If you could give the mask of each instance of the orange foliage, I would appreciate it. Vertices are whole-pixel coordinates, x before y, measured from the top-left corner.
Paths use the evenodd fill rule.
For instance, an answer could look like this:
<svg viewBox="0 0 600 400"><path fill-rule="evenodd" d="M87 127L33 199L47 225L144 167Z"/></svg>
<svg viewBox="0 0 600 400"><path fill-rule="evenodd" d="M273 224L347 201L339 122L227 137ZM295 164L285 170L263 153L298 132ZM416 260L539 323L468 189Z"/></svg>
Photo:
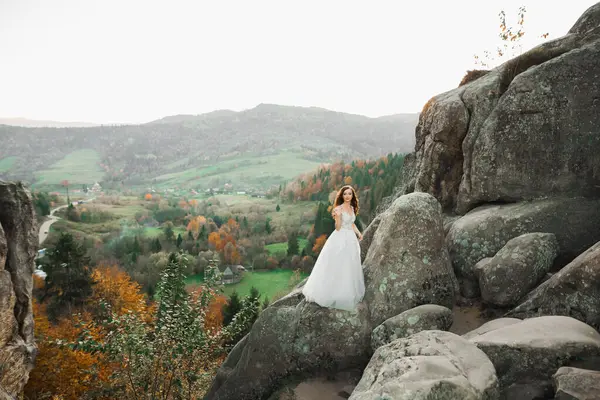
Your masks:
<svg viewBox="0 0 600 400"><path fill-rule="evenodd" d="M218 251L222 250L221 241L221 237L218 232L213 232L209 234L208 239L209 246L210 246Z"/></svg>
<svg viewBox="0 0 600 400"><path fill-rule="evenodd" d="M92 272L92 277L96 284L93 287L93 293L90 299L90 304L97 304L103 299L111 305L112 311L120 315L130 312L146 317L149 317L149 311L145 297L139 284L133 281L127 273L116 266L99 266Z"/></svg>
<svg viewBox="0 0 600 400"><path fill-rule="evenodd" d="M148 193L144 196L145 200L149 201L152 200L152 194Z"/></svg>
<svg viewBox="0 0 600 400"><path fill-rule="evenodd" d="M235 265L239 264L241 261L241 257L234 243L232 242L227 242L223 250L223 254L225 262L225 263Z"/></svg>
<svg viewBox="0 0 600 400"><path fill-rule="evenodd" d="M196 216L188 223L187 227L187 231L191 231L194 236L194 239L197 239L201 228L205 223L206 225L207 219L203 216ZM198 201L194 200L192 201L194 201Z"/></svg>
<svg viewBox="0 0 600 400"><path fill-rule="evenodd" d="M318 254L319 254L323 247L327 239L327 235L323 234L317 238L313 247L313 253Z"/></svg>
<svg viewBox="0 0 600 400"><path fill-rule="evenodd" d="M40 304L34 299L33 304L35 331L39 352L25 391L27 398L35 399L49 396L57 396L62 399L67 400L84 398L87 392L99 387L100 383L108 381L115 367L103 360L101 354L92 354L56 344L55 340L74 342L82 332L83 324L95 340L102 341L105 333L93 323L92 313L82 310L68 319L61 320L56 324L49 323L45 304ZM155 309L148 306L138 283L132 281L128 274L115 266L100 266L93 271L92 276L96 283L86 309L94 312L101 299L107 300L116 314L131 312L150 318ZM42 288L44 283L40 277L34 277L35 288Z"/></svg>
<svg viewBox="0 0 600 400"><path fill-rule="evenodd" d="M25 388L25 394L27 398L40 398L46 394L58 395L65 400L74 400L83 398L86 393L97 386L98 380L106 382L111 374L111 370L102 360L100 355L96 355L59 346L51 342L56 339L74 340L82 331L76 324L82 320L78 318L60 321L55 326L48 321L45 304L39 304L34 298L33 303L34 320L38 352L35 367L31 372L28 382ZM90 316L84 316L84 320Z"/></svg>
<svg viewBox="0 0 600 400"><path fill-rule="evenodd" d="M353 181L352 182L352 177L350 176L346 176L344 180L344 184L347 185L351 185Z"/></svg>
<svg viewBox="0 0 600 400"><path fill-rule="evenodd" d="M208 308L207 313L205 317L205 328L212 330L218 330L222 328L223 322L223 317L222 310L224 305L227 304L227 298L222 295L217 295L211 302Z"/></svg>
<svg viewBox="0 0 600 400"><path fill-rule="evenodd" d="M189 205L187 201L182 199L183 200L180 200L178 204L180 208L185 209L183 210L187 210L189 209Z"/></svg>

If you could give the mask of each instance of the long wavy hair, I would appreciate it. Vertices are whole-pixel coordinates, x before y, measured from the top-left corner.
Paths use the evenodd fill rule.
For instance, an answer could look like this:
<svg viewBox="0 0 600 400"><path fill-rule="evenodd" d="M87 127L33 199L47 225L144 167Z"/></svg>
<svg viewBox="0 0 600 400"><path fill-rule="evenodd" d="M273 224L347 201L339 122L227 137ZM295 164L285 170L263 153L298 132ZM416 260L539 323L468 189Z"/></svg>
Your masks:
<svg viewBox="0 0 600 400"><path fill-rule="evenodd" d="M343 194L347 189L353 190L352 191L353 196L350 203L354 210L355 215L358 215L359 209L359 201L355 191L353 187L349 185L345 185L338 191L334 204L334 208L344 203Z"/></svg>

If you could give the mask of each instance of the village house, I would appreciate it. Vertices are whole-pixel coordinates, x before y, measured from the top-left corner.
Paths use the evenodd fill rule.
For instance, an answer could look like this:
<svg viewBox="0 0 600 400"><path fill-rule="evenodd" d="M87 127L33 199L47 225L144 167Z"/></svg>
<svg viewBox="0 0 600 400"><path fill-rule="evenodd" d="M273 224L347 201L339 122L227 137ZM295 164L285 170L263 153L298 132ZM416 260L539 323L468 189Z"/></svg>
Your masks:
<svg viewBox="0 0 600 400"><path fill-rule="evenodd" d="M229 284L239 283L243 276L243 272L245 272L245 268L241 265L223 265L218 267L221 274L221 283L226 285Z"/></svg>

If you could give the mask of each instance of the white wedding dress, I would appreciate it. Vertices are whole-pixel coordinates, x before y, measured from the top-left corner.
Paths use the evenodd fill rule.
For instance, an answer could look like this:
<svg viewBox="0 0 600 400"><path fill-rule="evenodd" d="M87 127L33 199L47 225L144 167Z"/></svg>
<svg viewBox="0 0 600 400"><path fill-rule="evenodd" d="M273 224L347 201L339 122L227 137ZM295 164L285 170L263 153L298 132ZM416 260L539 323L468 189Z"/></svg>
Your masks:
<svg viewBox="0 0 600 400"><path fill-rule="evenodd" d="M353 230L352 226L356 218L353 212L349 213L342 211L342 221L340 230L334 230L324 245L302 292L308 302L314 302L323 307L333 308L351 311L355 309L357 304L362 300L365 290L363 273L361 263L359 242Z"/></svg>

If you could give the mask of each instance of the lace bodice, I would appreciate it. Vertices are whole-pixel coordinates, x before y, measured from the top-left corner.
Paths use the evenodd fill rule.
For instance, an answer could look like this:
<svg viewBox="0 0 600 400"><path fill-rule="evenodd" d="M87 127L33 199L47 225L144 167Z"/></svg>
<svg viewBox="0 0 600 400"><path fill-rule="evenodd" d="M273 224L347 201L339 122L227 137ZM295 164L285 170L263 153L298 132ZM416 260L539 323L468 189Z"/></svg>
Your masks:
<svg viewBox="0 0 600 400"><path fill-rule="evenodd" d="M348 229L353 230L352 226L355 221L356 218L353 211L350 213L344 211L340 206L339 211L341 212L342 218L341 229Z"/></svg>

